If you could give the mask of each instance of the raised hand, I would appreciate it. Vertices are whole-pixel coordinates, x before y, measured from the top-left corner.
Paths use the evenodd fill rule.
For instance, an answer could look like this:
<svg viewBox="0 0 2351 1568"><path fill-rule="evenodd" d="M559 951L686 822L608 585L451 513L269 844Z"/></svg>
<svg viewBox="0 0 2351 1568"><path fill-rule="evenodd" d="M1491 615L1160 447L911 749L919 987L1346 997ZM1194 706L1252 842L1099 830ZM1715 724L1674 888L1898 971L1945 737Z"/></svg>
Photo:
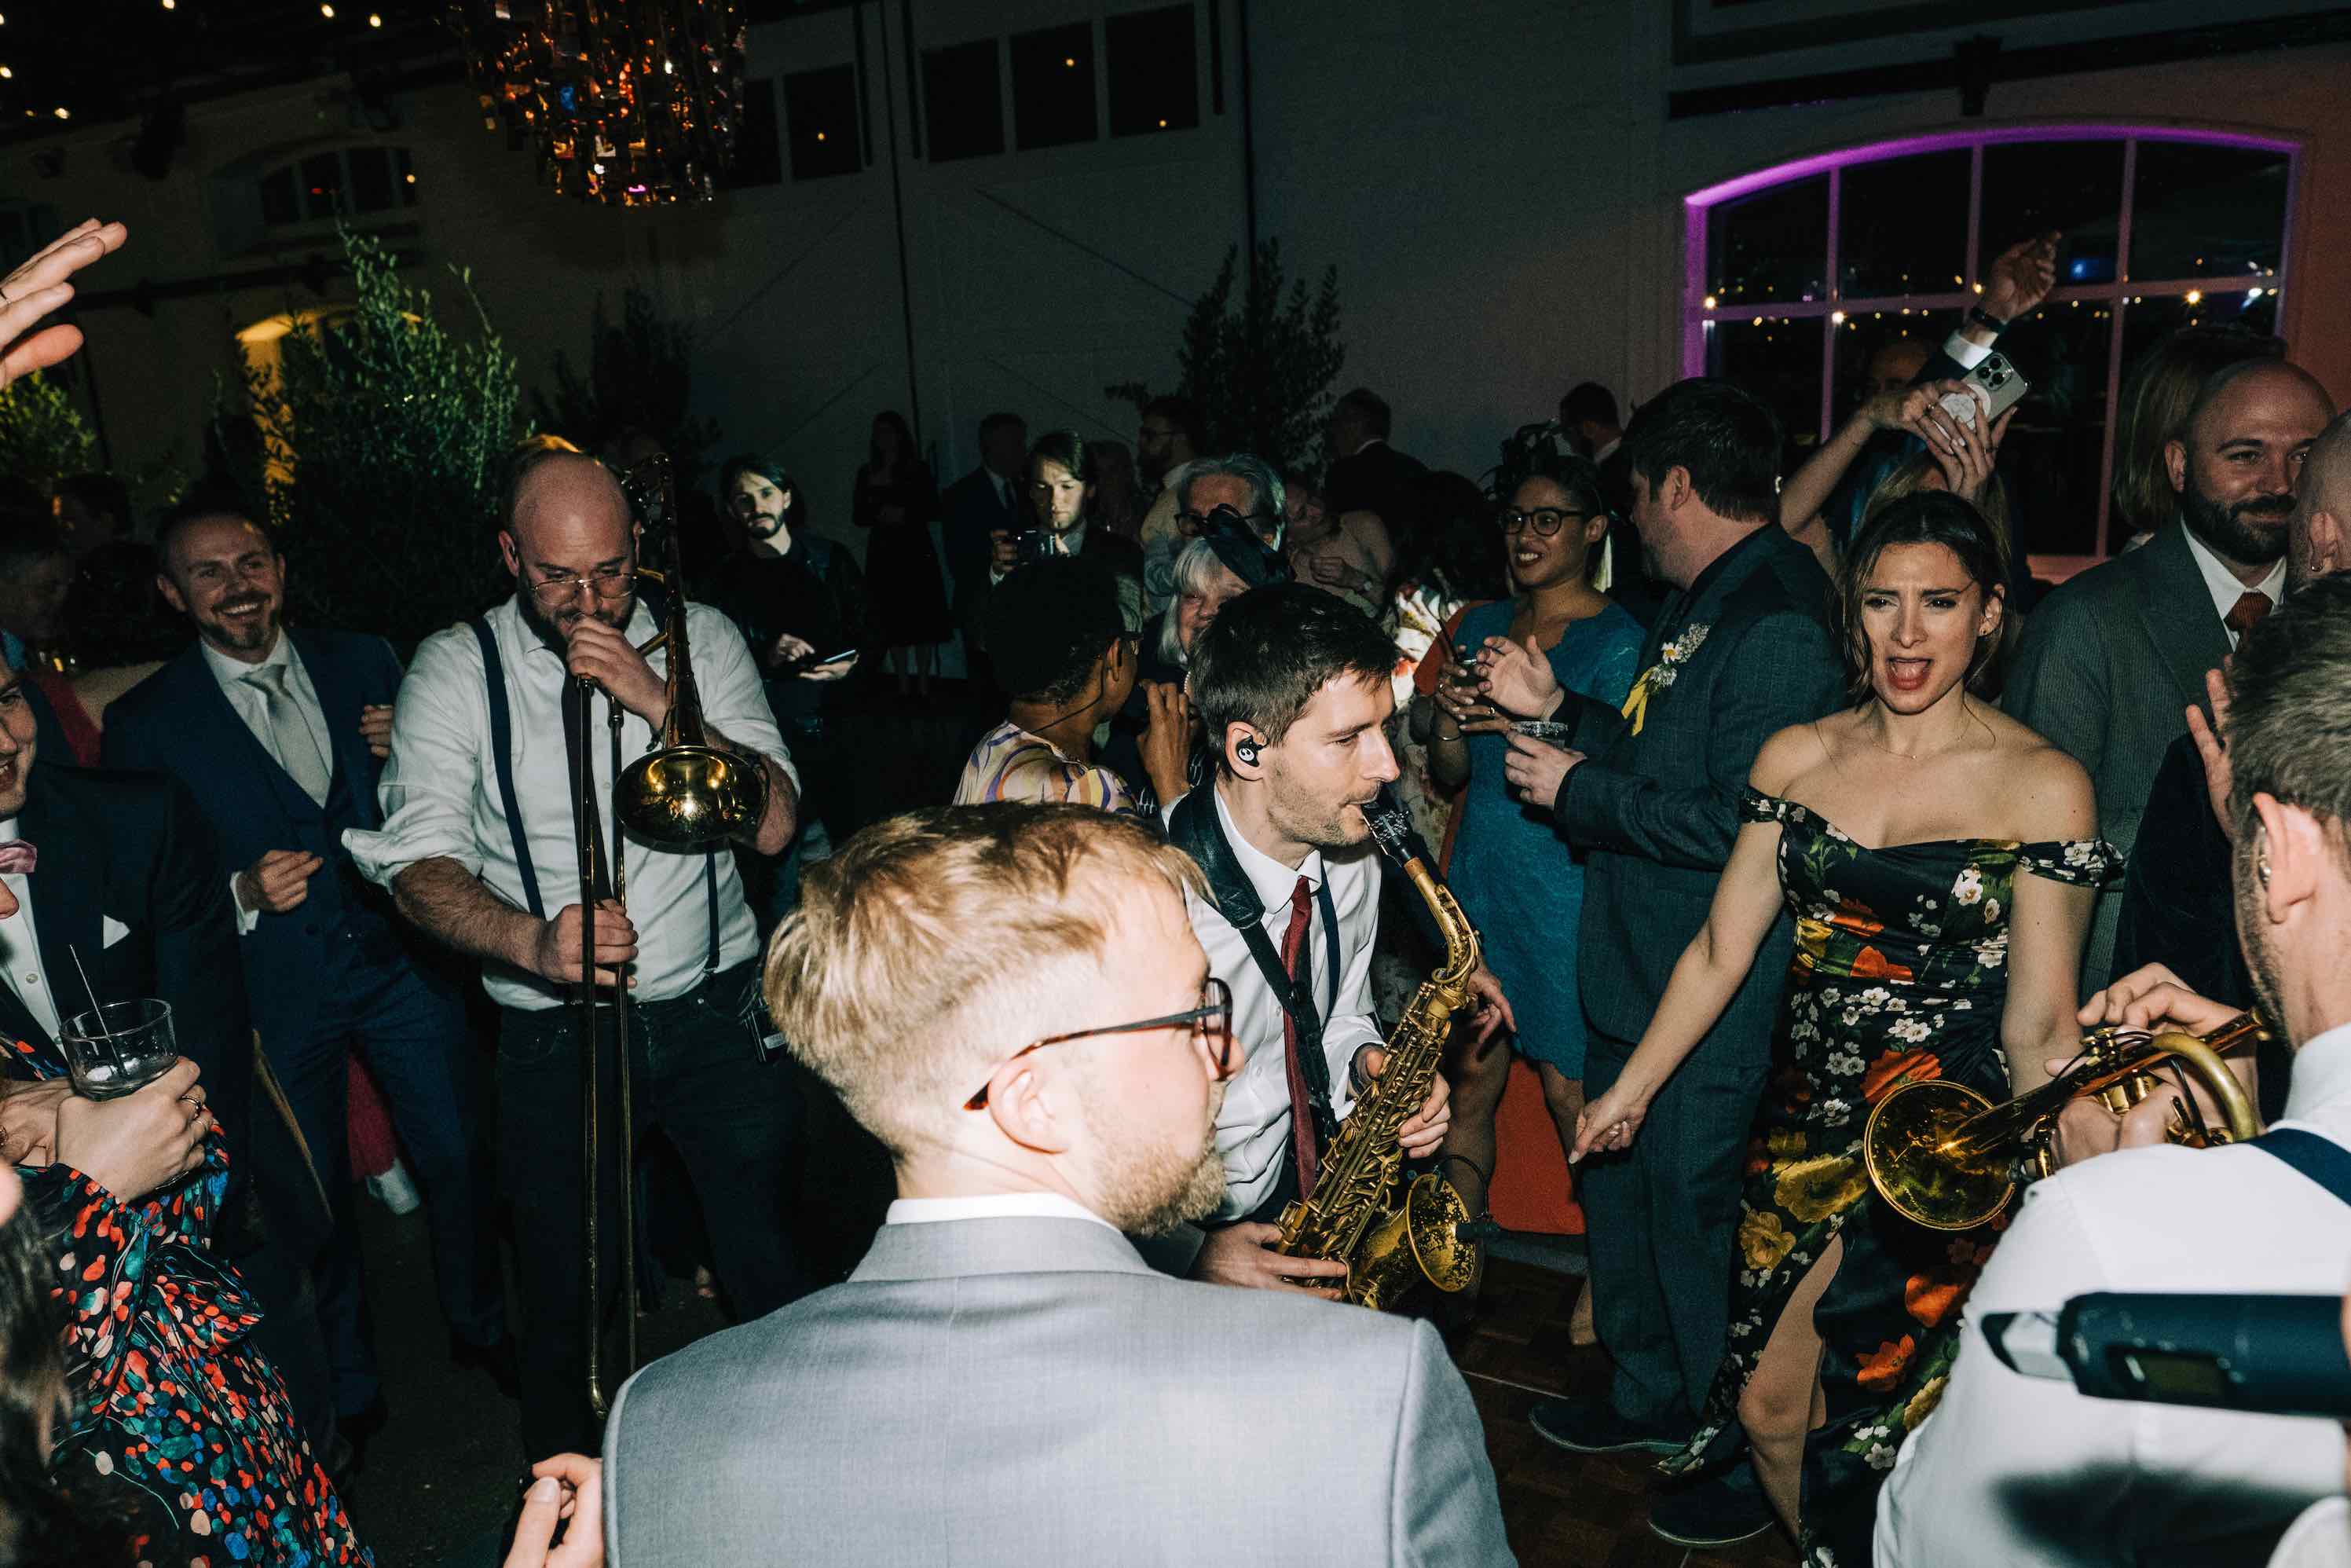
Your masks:
<svg viewBox="0 0 2351 1568"><path fill-rule="evenodd" d="M127 1095L99 1102L70 1094L57 1103L56 1158L127 1202L174 1182L200 1164L204 1136L217 1124L204 1102L196 1064L183 1059L157 1079Z"/></svg>
<svg viewBox="0 0 2351 1568"><path fill-rule="evenodd" d="M120 248L127 238L127 228L119 222L102 224L91 218L68 231L0 280L0 389L30 372L59 363L79 349L84 338L78 327L62 323L39 328L38 322L72 298L76 289L68 280L77 270Z"/></svg>
<svg viewBox="0 0 2351 1568"><path fill-rule="evenodd" d="M1399 1127L1398 1141L1408 1155L1416 1159L1433 1153L1440 1146L1450 1126L1449 1085L1441 1074L1437 1074L1421 1106ZM1384 1069L1389 1054L1380 1047L1366 1047L1360 1054L1358 1064L1365 1080L1375 1079Z"/></svg>
<svg viewBox="0 0 2351 1568"><path fill-rule="evenodd" d="M236 873L235 894L243 908L261 913L285 915L307 901L308 879L323 866L323 860L313 852L290 850L266 851L250 866Z"/></svg>
<svg viewBox="0 0 2351 1568"><path fill-rule="evenodd" d="M667 716L667 685L623 632L589 615L571 624L566 667L571 675L593 680L623 706L658 730Z"/></svg>
<svg viewBox="0 0 2351 1568"><path fill-rule="evenodd" d="M1502 712L1520 718L1546 718L1561 706L1564 693L1532 633L1522 644L1500 636L1487 638L1477 659L1484 675L1479 688Z"/></svg>
<svg viewBox="0 0 2351 1568"><path fill-rule="evenodd" d="M567 1452L540 1461L533 1467L534 1482L526 1493L504 1568L601 1568L604 1558L601 1508L601 1464L595 1458ZM561 1544L551 1544L554 1532L561 1521L569 1521Z"/></svg>
<svg viewBox="0 0 2351 1568"><path fill-rule="evenodd" d="M2212 716L2208 724L2201 708L2191 705L2185 711L2187 727L2201 759L2211 810L2224 836L2233 841L2232 767L2225 734L2231 704L2225 678L2226 661L2221 668L2206 672L2205 682Z"/></svg>
<svg viewBox="0 0 2351 1568"><path fill-rule="evenodd" d="M390 756L394 710L391 705L366 705L361 707L359 728L361 737L376 758L386 758Z"/></svg>
<svg viewBox="0 0 2351 1568"><path fill-rule="evenodd" d="M2037 308L2054 286L2056 254L2062 235L2058 231L2050 231L2012 244L1993 261L1987 275L1984 308L1987 313L2003 321L2011 322Z"/></svg>
<svg viewBox="0 0 2351 1568"><path fill-rule="evenodd" d="M1177 683L1143 682L1149 718L1139 746L1144 768L1163 807L1181 797L1189 789L1188 764L1192 742L1193 711L1184 686Z"/></svg>

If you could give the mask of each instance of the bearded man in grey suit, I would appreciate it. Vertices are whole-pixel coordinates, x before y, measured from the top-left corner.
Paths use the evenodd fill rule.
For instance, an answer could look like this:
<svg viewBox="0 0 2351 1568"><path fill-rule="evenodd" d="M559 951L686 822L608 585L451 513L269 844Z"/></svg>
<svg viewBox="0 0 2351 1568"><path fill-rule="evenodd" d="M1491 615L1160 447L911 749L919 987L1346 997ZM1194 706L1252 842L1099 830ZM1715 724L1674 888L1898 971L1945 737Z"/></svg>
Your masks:
<svg viewBox="0 0 2351 1568"><path fill-rule="evenodd" d="M2006 711L2075 757L2093 777L2102 834L2127 856L2137 850L2139 821L2165 753L2187 730L2186 709L2206 703L2206 672L2222 664L2241 634L2274 607L2284 590L2286 531L2304 457L2334 413L2326 391L2306 371L2283 361L2262 359L2232 364L2207 379L2184 425L2165 446L2168 478L2179 497L2179 517L2143 546L2068 580L2032 612L2007 681L2001 703ZM2122 896L2120 882L2100 894L2083 962L2082 988L2095 991L2107 985Z"/></svg>
<svg viewBox="0 0 2351 1568"><path fill-rule="evenodd" d="M1155 1274L1123 1237L1211 1214L1226 1186L1212 1132L1224 1085L1239 1065L1229 1005L1186 921L1184 894L1205 892L1192 861L1137 823L1079 807L998 804L918 812L872 827L808 874L801 904L770 946L764 986L778 1023L799 1054L893 1152L901 1197L851 1280L650 1365L622 1387L606 1431L603 1523L612 1563L1029 1564L1066 1563L1509 1563L1477 1411L1431 1328L1296 1294L1231 1290Z"/></svg>

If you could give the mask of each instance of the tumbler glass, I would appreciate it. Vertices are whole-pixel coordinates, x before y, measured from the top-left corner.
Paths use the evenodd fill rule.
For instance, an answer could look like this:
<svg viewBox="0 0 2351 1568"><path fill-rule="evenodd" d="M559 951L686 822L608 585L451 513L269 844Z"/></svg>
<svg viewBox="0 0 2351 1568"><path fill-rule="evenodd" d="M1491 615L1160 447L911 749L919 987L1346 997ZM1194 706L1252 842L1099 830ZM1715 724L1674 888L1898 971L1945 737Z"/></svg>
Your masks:
<svg viewBox="0 0 2351 1568"><path fill-rule="evenodd" d="M106 1003L67 1020L59 1031L71 1081L78 1094L92 1100L107 1100L131 1093L172 1069L179 1055L170 1004L155 998Z"/></svg>

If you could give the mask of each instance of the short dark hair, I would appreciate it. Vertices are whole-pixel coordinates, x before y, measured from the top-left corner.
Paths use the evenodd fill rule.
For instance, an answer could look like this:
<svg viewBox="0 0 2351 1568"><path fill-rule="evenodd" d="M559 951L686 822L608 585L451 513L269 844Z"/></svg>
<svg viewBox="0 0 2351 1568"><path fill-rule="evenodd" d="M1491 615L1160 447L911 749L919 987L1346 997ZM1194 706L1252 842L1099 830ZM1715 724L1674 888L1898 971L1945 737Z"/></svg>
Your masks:
<svg viewBox="0 0 2351 1568"><path fill-rule="evenodd" d="M1152 399L1140 410L1140 418L1161 417L1178 428L1196 454L1205 453L1206 445L1203 422L1197 406L1191 399L1167 393Z"/></svg>
<svg viewBox="0 0 2351 1568"><path fill-rule="evenodd" d="M1636 412L1623 438L1628 466L1653 491L1675 466L1687 470L1699 502L1720 517L1749 522L1776 520L1778 506L1778 473L1782 434L1780 421L1766 403L1727 381L1700 377L1678 381Z"/></svg>
<svg viewBox="0 0 2351 1568"><path fill-rule="evenodd" d="M2226 733L2232 777L2231 806L2237 844L2248 844L2257 822L2252 799L2260 792L2305 810L2334 826L2339 853L2351 829L2351 573L2338 573L2302 585L2243 636L2226 671L2231 704Z"/></svg>
<svg viewBox="0 0 2351 1568"><path fill-rule="evenodd" d="M1229 601L1194 645L1187 690L1223 768L1225 738L1232 723L1247 723L1270 746L1280 742L1320 688L1336 677L1350 676L1367 682L1384 682L1395 672L1396 646L1376 623L1349 603L1321 589L1296 582L1254 589Z"/></svg>
<svg viewBox="0 0 2351 1568"><path fill-rule="evenodd" d="M727 458L720 471L716 496L723 512L737 481L745 474L755 474L789 497L783 525L797 538L801 529L806 509L805 494L778 459L758 454L739 454Z"/></svg>
<svg viewBox="0 0 2351 1568"><path fill-rule="evenodd" d="M1076 696L1111 641L1127 633L1115 572L1094 556L1055 556L1019 566L991 591L986 613L985 633L997 674L1008 694L1017 699L1061 704Z"/></svg>
<svg viewBox="0 0 2351 1568"><path fill-rule="evenodd" d="M122 480L109 473L87 473L65 476L55 483L54 494L61 498L69 497L88 511L111 519L116 536L129 532L133 518L129 488Z"/></svg>
<svg viewBox="0 0 2351 1568"><path fill-rule="evenodd" d="M1347 413L1361 420L1374 437L1385 440L1392 430L1392 411L1386 401L1366 387L1357 387L1341 395L1333 405L1336 411Z"/></svg>
<svg viewBox="0 0 2351 1568"><path fill-rule="evenodd" d="M1869 515L1845 556L1837 579L1834 609L1846 670L1848 696L1857 703L1870 694L1871 661L1860 602L1875 567L1886 549L1909 544L1936 544L1951 550L1988 604L2008 583L2010 569L2008 548L2000 531L1969 501L1945 491L1916 490L1886 503ZM1982 695L1992 687L2016 620L2012 606L2004 606L2000 626L1989 637L1980 637L1966 676L1969 690Z"/></svg>
<svg viewBox="0 0 2351 1568"><path fill-rule="evenodd" d="M1006 412L996 412L984 416L978 426L978 439L984 444L998 430L1009 426L1021 428L1025 435L1026 421L1020 414Z"/></svg>
<svg viewBox="0 0 2351 1568"><path fill-rule="evenodd" d="M1614 394L1605 386L1587 380L1573 386L1561 398L1559 409L1562 423L1573 425L1589 422L1613 425L1620 424L1619 406Z"/></svg>
<svg viewBox="0 0 2351 1568"><path fill-rule="evenodd" d="M178 537L197 521L215 517L229 517L254 524L268 540L273 549L278 549L277 542L263 521L263 514L246 505L243 494L226 484L196 486L164 512L158 524L154 546L157 566L168 574L171 570L172 551Z"/></svg>
<svg viewBox="0 0 2351 1568"><path fill-rule="evenodd" d="M69 554L63 537L51 519L36 512L11 507L0 507L0 571L12 574L22 570L34 562Z"/></svg>

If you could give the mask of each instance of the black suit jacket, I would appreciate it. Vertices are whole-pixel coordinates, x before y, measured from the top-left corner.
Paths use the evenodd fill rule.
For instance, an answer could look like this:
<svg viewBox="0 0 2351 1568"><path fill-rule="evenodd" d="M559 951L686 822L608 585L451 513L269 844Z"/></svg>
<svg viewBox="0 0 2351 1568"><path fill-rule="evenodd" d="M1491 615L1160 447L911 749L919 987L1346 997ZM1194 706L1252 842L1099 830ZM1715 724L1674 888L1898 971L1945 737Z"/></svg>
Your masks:
<svg viewBox="0 0 2351 1568"><path fill-rule="evenodd" d="M327 810L313 800L268 753L231 706L198 645L192 645L109 707L101 749L107 766L166 773L183 784L216 835L228 871L247 867L271 850L307 850L325 861L303 904L283 915L264 914L238 948L249 982L253 1017L266 1050L310 1035L324 1001L322 988L346 971L330 958L330 946L358 944L362 957L388 964L401 961L400 943L381 894L359 877L340 840L340 827L373 830L382 823L377 790L381 764L359 733L361 706L393 704L403 672L390 645L380 637L291 628L287 632L320 700L335 768Z"/></svg>
<svg viewBox="0 0 2351 1568"><path fill-rule="evenodd" d="M226 872L212 835L185 791L165 778L101 769L62 768L37 762L30 773L27 803L18 818L21 838L36 846L39 860L28 881L42 965L62 1019L86 1010L77 955L100 1000L155 997L171 1003L179 1051L199 1065L208 1101L235 1155L246 1152L252 1107L253 1050ZM10 988L0 986L0 1028L11 1040L52 1041ZM109 919L124 928L110 946L104 938Z"/></svg>
<svg viewBox="0 0 2351 1568"><path fill-rule="evenodd" d="M1561 716L1575 725L1572 746L1590 758L1570 772L1553 806L1556 821L1573 845L1588 852L1578 971L1586 1015L1598 1031L1619 1041L1637 1041L1664 992L1674 964L1703 924L1739 827L1738 807L1758 751L1771 734L1830 712L1840 702L1844 671L1828 622L1831 584L1811 552L1775 526L1765 525L1733 548L1695 588L1668 598L1644 647L1642 668L1658 664L1663 644L1700 625L1708 630L1667 685L1653 693L1638 735L1614 707L1575 695ZM1784 915L1695 1061L1728 1054L1755 1071L1768 1060L1770 1032L1792 937Z"/></svg>
<svg viewBox="0 0 2351 1568"><path fill-rule="evenodd" d="M955 585L954 614L971 645L977 646L979 613L987 598L993 531L1016 531L1026 525L1026 517L1019 504L1019 481L1012 482L1013 500L1008 507L999 497L989 472L982 465L950 485L941 496L942 530L946 567Z"/></svg>

